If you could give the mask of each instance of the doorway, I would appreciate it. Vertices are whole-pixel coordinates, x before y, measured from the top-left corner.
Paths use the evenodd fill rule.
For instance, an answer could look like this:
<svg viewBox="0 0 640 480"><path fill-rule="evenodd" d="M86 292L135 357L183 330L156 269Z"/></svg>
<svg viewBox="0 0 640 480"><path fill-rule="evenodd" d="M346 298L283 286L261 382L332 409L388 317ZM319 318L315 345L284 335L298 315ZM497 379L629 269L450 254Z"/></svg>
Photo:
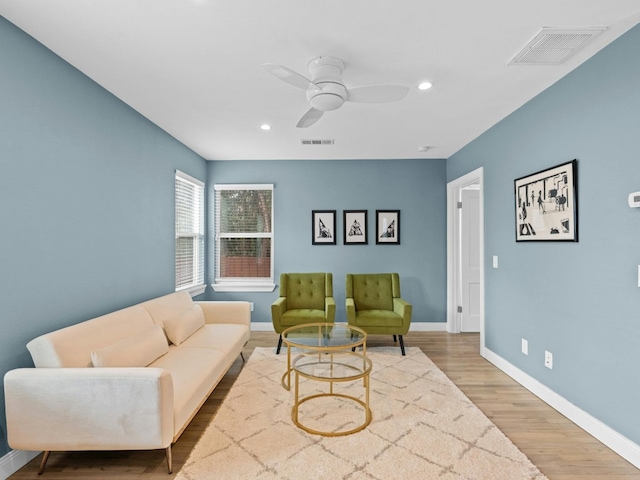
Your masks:
<svg viewBox="0 0 640 480"><path fill-rule="evenodd" d="M447 331L451 333L470 332L480 332L480 349L482 354L484 346L484 227L483 190L483 169L480 168L448 183L447 192Z"/></svg>

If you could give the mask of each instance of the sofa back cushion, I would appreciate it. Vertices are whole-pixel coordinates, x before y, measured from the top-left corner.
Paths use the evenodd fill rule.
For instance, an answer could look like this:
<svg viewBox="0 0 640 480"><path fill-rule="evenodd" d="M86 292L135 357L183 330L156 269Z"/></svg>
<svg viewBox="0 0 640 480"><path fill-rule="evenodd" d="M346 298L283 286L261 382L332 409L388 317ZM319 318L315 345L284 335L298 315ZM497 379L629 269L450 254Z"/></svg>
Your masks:
<svg viewBox="0 0 640 480"><path fill-rule="evenodd" d="M281 275L280 296L287 297L287 309L309 309L324 310L325 306L325 297L329 297L333 296L332 289L332 275L329 273L286 273Z"/></svg>
<svg viewBox="0 0 640 480"><path fill-rule="evenodd" d="M27 346L36 367L89 367L93 365L91 356L91 352L111 345L123 339L140 333L153 325L153 320L147 311L138 304L127 308L46 334L31 340Z"/></svg>
<svg viewBox="0 0 640 480"><path fill-rule="evenodd" d="M164 320L164 327L166 335L173 345L179 345L182 343L205 324L204 314L201 307L194 303L190 308L181 313L175 317Z"/></svg>
<svg viewBox="0 0 640 480"><path fill-rule="evenodd" d="M169 351L168 343L162 328L156 325L150 325L146 330L129 337L125 338L106 347L91 352L93 367L145 367Z"/></svg>
<svg viewBox="0 0 640 480"><path fill-rule="evenodd" d="M194 305L190 294L185 291L168 294L139 304L145 308L151 317L154 323L165 329L164 321L178 316L189 309Z"/></svg>

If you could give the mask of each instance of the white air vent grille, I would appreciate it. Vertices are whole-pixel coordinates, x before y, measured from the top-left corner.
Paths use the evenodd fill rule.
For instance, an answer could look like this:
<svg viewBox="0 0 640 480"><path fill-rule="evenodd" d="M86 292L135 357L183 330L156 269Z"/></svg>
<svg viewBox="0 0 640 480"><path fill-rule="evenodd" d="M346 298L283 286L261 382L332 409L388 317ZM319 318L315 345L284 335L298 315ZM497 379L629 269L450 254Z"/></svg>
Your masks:
<svg viewBox="0 0 640 480"><path fill-rule="evenodd" d="M556 65L562 63L582 48L590 41L604 31L606 28L593 28L576 30L572 30L552 28L543 28L509 63L509 65Z"/></svg>
<svg viewBox="0 0 640 480"><path fill-rule="evenodd" d="M301 139L300 141L302 145L332 145L334 144L334 140L332 139Z"/></svg>

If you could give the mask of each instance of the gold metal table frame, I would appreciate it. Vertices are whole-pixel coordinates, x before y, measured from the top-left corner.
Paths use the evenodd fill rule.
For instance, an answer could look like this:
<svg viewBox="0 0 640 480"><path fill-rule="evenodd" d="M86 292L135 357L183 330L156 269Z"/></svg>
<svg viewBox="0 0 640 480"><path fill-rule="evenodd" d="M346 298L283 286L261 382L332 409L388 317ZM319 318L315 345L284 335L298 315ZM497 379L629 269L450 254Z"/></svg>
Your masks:
<svg viewBox="0 0 640 480"><path fill-rule="evenodd" d="M342 323L311 323L298 325L288 328L282 332L283 341L287 348L287 368L282 377L282 386L289 391L291 387L291 348L298 348L308 352L316 352L329 353L362 347L362 355L366 357L366 343L367 333L358 327Z"/></svg>
<svg viewBox="0 0 640 480"><path fill-rule="evenodd" d="M344 350L330 353L324 352L307 352L299 355L293 360L292 369L295 375L294 404L292 411L292 419L295 425L309 433L332 437L348 435L361 431L369 425L372 419L372 415L369 403L370 395L370 374L372 367L372 361L363 354ZM364 422L352 429L339 431L322 431L311 428L303 424L299 418L300 405L308 401L324 397L339 397L357 403L364 409ZM334 383L341 382L351 382L363 379L365 391L365 400L363 401L355 396L334 392ZM301 376L310 380L329 383L329 392L315 394L300 398L299 380Z"/></svg>

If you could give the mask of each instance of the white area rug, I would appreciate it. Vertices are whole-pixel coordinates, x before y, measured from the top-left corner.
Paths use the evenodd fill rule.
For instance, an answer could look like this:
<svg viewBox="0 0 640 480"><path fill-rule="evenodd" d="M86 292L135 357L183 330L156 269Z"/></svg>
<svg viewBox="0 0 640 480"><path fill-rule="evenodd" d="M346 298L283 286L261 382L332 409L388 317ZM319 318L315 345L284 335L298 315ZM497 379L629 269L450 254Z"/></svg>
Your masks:
<svg viewBox="0 0 640 480"><path fill-rule="evenodd" d="M276 356L273 348L256 348L221 406L176 478L181 480L232 479L267 479L380 480L407 479L542 480L547 479L478 408L416 347L407 348L406 357L401 356L398 348L369 348L366 353L373 363L370 401L373 417L371 424L361 432L339 437L326 437L308 434L295 426L292 421L293 389L287 392L281 385L281 377L286 368L286 350ZM365 413L353 402L323 398L304 403L300 418L305 425L330 430L347 430L362 423ZM361 380L333 390L363 398L365 392ZM300 391L305 394L316 393L318 387L327 390L329 385L301 379Z"/></svg>

